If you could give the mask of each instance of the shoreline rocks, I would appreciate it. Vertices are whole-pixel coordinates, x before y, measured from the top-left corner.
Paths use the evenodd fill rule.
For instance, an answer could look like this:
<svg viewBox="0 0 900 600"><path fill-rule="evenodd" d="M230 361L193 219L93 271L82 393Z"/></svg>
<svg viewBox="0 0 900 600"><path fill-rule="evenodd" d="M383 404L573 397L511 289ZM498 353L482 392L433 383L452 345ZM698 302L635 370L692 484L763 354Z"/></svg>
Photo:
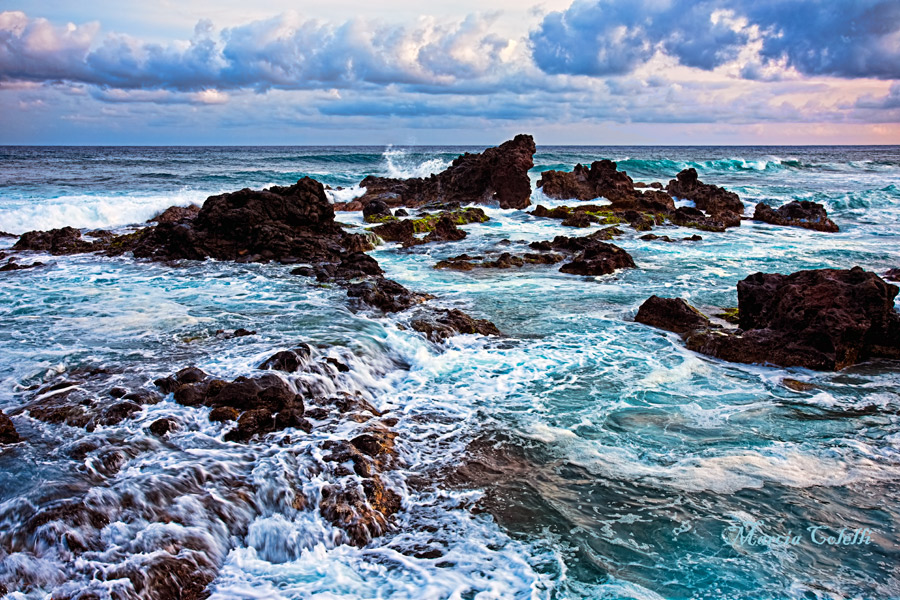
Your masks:
<svg viewBox="0 0 900 600"><path fill-rule="evenodd" d="M533 157L536 147L532 136L521 134L497 147L488 148L482 153L467 153L456 158L446 170L427 178L395 179L372 176L366 177L359 185L367 190L363 195L352 202L354 206L340 205L336 210L365 209L370 203L377 202L383 203L385 207L420 207L431 203L488 204L497 203L503 209L522 209L530 204L531 187L528 172L533 166Z"/></svg>
<svg viewBox="0 0 900 600"><path fill-rule="evenodd" d="M820 204L808 201L793 201L775 209L761 202L756 205L753 219L775 225L800 227L823 232L838 232L839 228L827 215L825 208Z"/></svg>
<svg viewBox="0 0 900 600"><path fill-rule="evenodd" d="M789 275L756 273L738 283L738 329L725 329L703 326L699 320L676 318L672 315L688 315L683 306L675 306L674 300L653 298L645 302L638 314L644 313L640 321L682 334L689 349L731 362L772 364L787 367L804 367L816 370L839 370L867 360L879 358L900 359L900 314L894 308L894 300L900 288L859 267L850 270L824 269L801 271Z"/></svg>

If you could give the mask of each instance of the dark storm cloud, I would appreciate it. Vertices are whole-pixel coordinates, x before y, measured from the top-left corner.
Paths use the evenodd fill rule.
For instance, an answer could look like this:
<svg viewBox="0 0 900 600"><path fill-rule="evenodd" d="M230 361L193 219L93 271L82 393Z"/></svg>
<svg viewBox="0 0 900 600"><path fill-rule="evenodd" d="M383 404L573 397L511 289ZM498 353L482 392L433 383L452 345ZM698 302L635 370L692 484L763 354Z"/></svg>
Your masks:
<svg viewBox="0 0 900 600"><path fill-rule="evenodd" d="M686 0L576 0L567 11L550 13L530 35L534 59L544 72L599 76L629 73L657 52L672 56L684 65L709 70L735 58L740 50L754 38L761 44L759 55L763 61L781 61L807 75L826 75L849 78L870 77L889 79L900 77L900 3L896 0L762 0L747 3L734 0L693 1ZM759 69L750 64L742 73L749 78L756 78Z"/></svg>

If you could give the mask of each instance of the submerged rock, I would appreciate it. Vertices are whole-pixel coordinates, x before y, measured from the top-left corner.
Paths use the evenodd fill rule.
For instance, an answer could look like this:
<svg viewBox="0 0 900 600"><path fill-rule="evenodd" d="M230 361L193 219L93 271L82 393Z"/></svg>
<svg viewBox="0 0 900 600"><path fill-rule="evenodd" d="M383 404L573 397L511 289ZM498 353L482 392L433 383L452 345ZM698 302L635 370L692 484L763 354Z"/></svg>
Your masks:
<svg viewBox="0 0 900 600"><path fill-rule="evenodd" d="M827 215L825 208L820 204L808 201L793 201L775 209L761 202L756 205L754 216L754 220L782 226L795 226L825 232L838 232L839 228Z"/></svg>
<svg viewBox="0 0 900 600"><path fill-rule="evenodd" d="M533 166L533 156L536 150L533 138L529 135L518 135L514 139L480 153L472 154L467 153L459 157L444 171L424 179L416 178L402 180L371 176L365 178L359 185L367 190L364 195L356 200L364 207L375 201L382 202L389 207L417 207L432 203L442 203L455 202L461 204L477 203L482 204L498 203L501 208L522 209L530 204L531 187L528 172Z"/></svg>
<svg viewBox="0 0 900 600"><path fill-rule="evenodd" d="M278 352L261 363L257 368L267 370L276 370L290 373L296 371L302 366L308 363L311 353L311 348L306 344L302 344L293 349Z"/></svg>
<svg viewBox="0 0 900 600"><path fill-rule="evenodd" d="M397 282L381 277L376 277L349 286L347 294L356 303L364 303L372 307L380 309L384 312L397 312L405 310L429 297L429 296L412 292Z"/></svg>
<svg viewBox="0 0 900 600"><path fill-rule="evenodd" d="M413 320L410 325L415 330L425 334L428 339L435 342L441 341L453 335L460 334L475 334L500 336L501 334L497 327L489 321L482 319L476 319L457 309L438 311L430 315Z"/></svg>
<svg viewBox="0 0 900 600"><path fill-rule="evenodd" d="M797 366L820 370L838 370L872 358L900 358L900 316L894 308L894 300L900 288L887 283L875 274L854 266L851 270L823 269L802 271L789 275L756 273L738 283L738 316L740 329L727 330L710 328L686 332L686 344L689 349L733 362L773 364L788 367Z"/></svg>

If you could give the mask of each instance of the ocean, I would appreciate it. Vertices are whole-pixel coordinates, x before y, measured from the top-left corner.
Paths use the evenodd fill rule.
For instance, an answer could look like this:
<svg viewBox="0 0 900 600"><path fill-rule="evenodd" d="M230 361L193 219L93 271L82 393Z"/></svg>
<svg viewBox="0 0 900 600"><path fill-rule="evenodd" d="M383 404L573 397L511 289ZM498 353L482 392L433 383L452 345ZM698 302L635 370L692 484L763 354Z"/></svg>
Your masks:
<svg viewBox="0 0 900 600"><path fill-rule="evenodd" d="M405 248L385 243L371 252L388 276L410 289L436 295L432 303L493 321L503 337L456 336L439 345L397 325L396 316L349 310L344 290L290 274L290 265L218 262L148 263L125 257L33 255L47 267L0 274L0 405L26 442L0 449L0 579L16 598L127 597L115 569L158 549L199 540L219 569L209 589L212 598L571 599L881 599L900 598L900 373L897 362L870 362L835 373L728 363L688 351L678 336L633 322L638 306L651 295L683 298L709 314L737 305L736 283L750 274L859 266L879 274L900 265L900 147L538 147L531 182L543 171L609 158L636 181L665 183L684 168L696 167L701 179L737 192L751 215L756 202L818 201L842 230L833 234L747 221L722 233L702 231L702 242L643 241L631 228L614 242L632 254L637 267L601 277L576 277L546 265L458 272L433 269L436 261L464 253L479 254L504 239L527 242L584 233L522 211L485 207L490 221L465 226L466 240ZM248 445L223 442L224 425L207 421L205 409L181 406L168 397L114 426L86 429L50 424L16 413L42 383L103 373L107 384L146 385L189 364L226 379L252 374L263 358L302 342L350 367L337 378L312 382L331 393L357 393L395 418L400 465L387 481L404 499L392 531L361 548L337 543L333 528L315 509L292 506L292 488L314 498L326 481L315 468L315 444L346 435L340 428ZM0 152L0 231L15 233L66 226L114 229L145 221L168 206L203 202L210 194L288 184L308 175L327 185L334 202L352 199L363 176L415 177L442 171L457 155L480 147L1 147ZM36 512L69 504L86 506L102 517L87 550L75 554L66 532L29 520ZM162 442L146 431L159 417L174 417L183 427ZM668 226L654 231L679 239L698 231ZM338 212L338 221L362 227L362 214ZM235 338L215 333L239 328L257 333ZM532 204L562 205L534 191ZM7 251L16 238L0 238L0 251ZM787 388L786 377L810 385Z"/></svg>

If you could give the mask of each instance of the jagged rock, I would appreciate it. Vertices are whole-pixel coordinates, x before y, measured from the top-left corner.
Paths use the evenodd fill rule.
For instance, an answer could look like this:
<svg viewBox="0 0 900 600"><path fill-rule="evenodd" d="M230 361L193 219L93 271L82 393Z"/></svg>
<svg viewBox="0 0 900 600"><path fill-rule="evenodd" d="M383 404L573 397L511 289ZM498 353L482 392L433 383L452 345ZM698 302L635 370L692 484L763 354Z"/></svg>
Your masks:
<svg viewBox="0 0 900 600"><path fill-rule="evenodd" d="M575 257L573 261L565 264L560 268L561 272L578 275L593 276L609 274L619 269L628 268L637 268L631 256L624 250L615 245L591 239L591 244L586 245Z"/></svg>
<svg viewBox="0 0 900 600"><path fill-rule="evenodd" d="M528 172L533 166L533 156L536 150L532 137L528 135L518 135L512 140L478 154L465 154L455 159L448 169L425 179L417 178L402 180L370 176L366 178L359 184L367 190L358 200L364 207L374 201L380 201L391 207L418 207L431 203L498 203L501 208L523 208L529 205L531 190Z"/></svg>
<svg viewBox="0 0 900 600"><path fill-rule="evenodd" d="M20 441L20 437L11 420L7 415L0 411L0 444L12 444Z"/></svg>
<svg viewBox="0 0 900 600"><path fill-rule="evenodd" d="M644 302L639 309L634 321L681 334L694 330L708 328L711 322L702 313L679 298L661 298L654 295Z"/></svg>
<svg viewBox="0 0 900 600"><path fill-rule="evenodd" d="M758 203L755 209L754 220L782 226L795 226L825 232L838 232L839 228L827 215L825 208L820 204L808 201L793 201L775 209L763 203Z"/></svg>
<svg viewBox="0 0 900 600"><path fill-rule="evenodd" d="M735 226L740 224L740 216L743 212L743 204L738 195L718 186L701 182L698 177L696 169L690 168L682 171L666 187L667 192L674 197L693 201L697 209L704 211L724 222L728 226Z"/></svg>
<svg viewBox="0 0 900 600"><path fill-rule="evenodd" d="M385 202L381 200L375 199L364 206L362 211L365 222L378 222L373 220L373 217L377 217L392 216L389 208Z"/></svg>
<svg viewBox="0 0 900 600"><path fill-rule="evenodd" d="M16 263L14 258L10 258L7 263L0 268L0 272L5 272L23 270L45 266L45 263L37 261L27 265L24 265Z"/></svg>
<svg viewBox="0 0 900 600"><path fill-rule="evenodd" d="M433 229L425 238L425 242L438 241L457 241L463 239L467 236L466 232L458 228L455 223L451 220L449 216L445 215L438 220Z"/></svg>
<svg viewBox="0 0 900 600"><path fill-rule="evenodd" d="M892 268L887 271L884 275L885 279L893 281L900 281L900 268Z"/></svg>
<svg viewBox="0 0 900 600"><path fill-rule="evenodd" d="M768 363L784 366L798 366L821 370L837 370L873 358L900 358L900 316L894 308L894 300L899 287L887 283L875 274L854 266L851 270L823 269L802 271L789 275L757 273L738 283L738 293L740 330L695 332L687 338L687 348L733 362Z"/></svg>
<svg viewBox="0 0 900 600"><path fill-rule="evenodd" d="M23 234L12 248L16 251L29 250L47 252L54 255L64 255L91 252L99 248L93 243L83 239L79 230L71 227L65 227L46 231L33 231Z"/></svg>
<svg viewBox="0 0 900 600"><path fill-rule="evenodd" d="M386 312L400 312L427 298L426 295L413 293L397 282L381 277L376 277L349 286L347 292L349 297L358 303L363 303Z"/></svg>
<svg viewBox="0 0 900 600"><path fill-rule="evenodd" d="M163 437L177 428L177 424L173 419L164 417L156 420L149 426L149 431L154 435L158 437Z"/></svg>
<svg viewBox="0 0 900 600"><path fill-rule="evenodd" d="M575 199L584 201L603 197L614 203L618 201L627 201L634 197L636 192L632 179L624 172L617 170L617 163L605 159L593 162L589 168L579 164L575 166L573 172L549 171L542 173L537 185L547 197L558 199Z"/></svg>
<svg viewBox="0 0 900 600"><path fill-rule="evenodd" d="M184 207L180 206L172 206L159 213L147 221L149 223L155 222L159 224L170 224L193 219L199 214L201 208L195 204Z"/></svg>
<svg viewBox="0 0 900 600"><path fill-rule="evenodd" d="M430 341L438 342L458 333L465 334L502 335L496 326L488 320L476 319L457 309L450 309L436 312L412 321L410 325L414 330L424 333Z"/></svg>
<svg viewBox="0 0 900 600"><path fill-rule="evenodd" d="M296 371L307 363L311 354L311 348L306 344L302 344L291 350L281 351L273 355L258 366L259 369L272 370L277 370L290 373Z"/></svg>

